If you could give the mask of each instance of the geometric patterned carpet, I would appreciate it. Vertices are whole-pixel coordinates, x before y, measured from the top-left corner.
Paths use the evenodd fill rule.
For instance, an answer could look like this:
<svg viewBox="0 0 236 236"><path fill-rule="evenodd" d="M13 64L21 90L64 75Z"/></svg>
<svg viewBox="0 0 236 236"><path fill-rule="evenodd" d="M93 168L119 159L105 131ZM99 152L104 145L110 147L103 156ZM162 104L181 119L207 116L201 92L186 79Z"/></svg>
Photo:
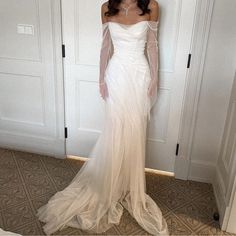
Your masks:
<svg viewBox="0 0 236 236"><path fill-rule="evenodd" d="M57 159L52 157L29 153L4 149L0 149L0 228L6 231L9 231L24 235L45 235L42 229L43 223L39 221L35 215L38 208L46 203L52 195L66 187L80 169L84 162L78 160L68 159ZM154 174L146 171L146 180L147 192L160 207L167 221L170 233L173 235L231 235L220 230L218 222L214 221L213 214L217 209L211 184L190 181L178 180L173 177ZM150 235L141 228L125 209L124 210L120 224L116 225L106 232L106 235ZM86 235L86 233L78 229L69 227L61 231L54 233L54 235Z"/></svg>

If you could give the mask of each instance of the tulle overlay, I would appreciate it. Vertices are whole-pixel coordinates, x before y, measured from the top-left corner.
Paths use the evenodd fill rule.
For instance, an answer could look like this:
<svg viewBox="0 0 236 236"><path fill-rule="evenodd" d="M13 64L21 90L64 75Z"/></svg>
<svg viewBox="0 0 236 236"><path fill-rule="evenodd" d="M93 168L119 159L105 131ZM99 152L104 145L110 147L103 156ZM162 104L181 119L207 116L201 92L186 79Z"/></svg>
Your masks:
<svg viewBox="0 0 236 236"><path fill-rule="evenodd" d="M140 226L150 233L154 235L162 234L167 236L168 232L167 225L160 209L150 196L146 194L145 169L145 158L146 126L150 111L150 100L147 95L147 91L148 85L151 79L148 62L144 54L144 50L147 28L147 21L128 28L124 28L125 26L113 23L109 24L109 28L114 45L114 53L107 66L104 78L107 84L109 95L105 101L105 119L104 126L100 135L89 155L89 160L85 162L83 166L70 183L64 190L58 192L49 200L47 204L38 209L37 215L41 221L47 223L42 227L47 235L68 226L79 228L91 233L102 233L106 231L115 224L119 224L124 208L134 217Z"/></svg>

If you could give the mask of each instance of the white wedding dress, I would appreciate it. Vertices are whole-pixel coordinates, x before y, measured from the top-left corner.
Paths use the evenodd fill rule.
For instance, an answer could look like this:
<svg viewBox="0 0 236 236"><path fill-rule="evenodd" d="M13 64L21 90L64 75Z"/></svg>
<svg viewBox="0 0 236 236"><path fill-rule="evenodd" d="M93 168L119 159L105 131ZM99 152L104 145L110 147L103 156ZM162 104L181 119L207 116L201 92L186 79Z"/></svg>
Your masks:
<svg viewBox="0 0 236 236"><path fill-rule="evenodd" d="M150 99L147 94L149 84L157 82L157 44L156 37L158 22L142 21L135 24L127 25L111 22L103 24L103 42L101 52L100 80L106 82L109 94L105 101L105 124L100 135L87 160L68 186L51 197L47 204L38 209L37 215L40 221L47 223L42 227L47 235L68 226L78 228L88 232L101 233L106 231L115 224L119 224L123 211L124 206L143 229L154 235L168 235L168 227L160 209L151 197L146 193L145 172L145 156L146 128L150 110L156 99L156 94Z"/></svg>

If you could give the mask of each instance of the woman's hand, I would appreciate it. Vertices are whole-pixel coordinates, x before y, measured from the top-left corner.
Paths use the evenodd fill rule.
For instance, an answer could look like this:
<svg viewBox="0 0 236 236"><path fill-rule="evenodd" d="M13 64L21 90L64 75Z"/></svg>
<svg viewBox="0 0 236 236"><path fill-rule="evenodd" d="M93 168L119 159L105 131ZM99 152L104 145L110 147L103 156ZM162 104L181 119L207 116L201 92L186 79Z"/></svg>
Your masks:
<svg viewBox="0 0 236 236"><path fill-rule="evenodd" d="M100 94L103 99L107 99L105 98L108 97L108 90L106 82L100 82L99 84Z"/></svg>
<svg viewBox="0 0 236 236"><path fill-rule="evenodd" d="M156 94L157 88L157 80L153 79L151 79L149 83L148 90L148 96L150 97L154 96L155 92Z"/></svg>

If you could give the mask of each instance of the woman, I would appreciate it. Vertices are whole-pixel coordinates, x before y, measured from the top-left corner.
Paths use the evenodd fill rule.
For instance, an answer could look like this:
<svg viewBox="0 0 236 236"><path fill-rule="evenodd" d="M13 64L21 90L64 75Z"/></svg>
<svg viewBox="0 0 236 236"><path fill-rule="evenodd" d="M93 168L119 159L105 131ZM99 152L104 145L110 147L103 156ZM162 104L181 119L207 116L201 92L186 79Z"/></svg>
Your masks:
<svg viewBox="0 0 236 236"><path fill-rule="evenodd" d="M124 206L141 226L150 233L155 235L159 234L168 235L167 225L158 206L146 192L145 175L145 149L147 120L150 116L150 110L156 99L156 93L158 82L157 70L158 66L157 62L158 50L157 42L158 14L158 3L154 0L111 0L102 5L103 40L100 57L100 72L99 83L100 93L105 102L105 125L89 156L89 160L82 167L68 186L62 191L57 192L47 203L39 209L37 215L41 221L46 223L43 228L46 233L50 234L67 226L78 228L93 233L101 233L106 231L115 224L119 224L123 212Z"/></svg>

